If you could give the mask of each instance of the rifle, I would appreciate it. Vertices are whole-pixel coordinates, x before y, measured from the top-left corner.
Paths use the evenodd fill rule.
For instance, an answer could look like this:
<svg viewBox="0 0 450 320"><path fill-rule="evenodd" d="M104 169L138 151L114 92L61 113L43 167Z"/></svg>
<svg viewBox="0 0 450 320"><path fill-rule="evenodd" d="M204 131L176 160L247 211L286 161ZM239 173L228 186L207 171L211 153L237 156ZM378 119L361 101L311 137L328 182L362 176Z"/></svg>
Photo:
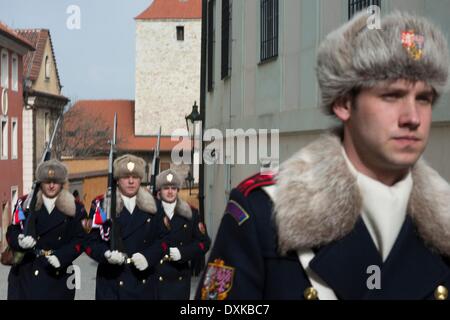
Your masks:
<svg viewBox="0 0 450 320"><path fill-rule="evenodd" d="M160 149L161 127L160 126L157 141L156 150L155 150L153 159L152 164L152 169L150 183L152 195L156 197L157 192L156 187L156 177L159 173L160 167L160 154L159 156L160 150Z"/></svg>
<svg viewBox="0 0 450 320"><path fill-rule="evenodd" d="M36 240L36 219L35 208L37 200L37 194L40 188L40 182L34 180L31 191L24 202L25 213L27 213L25 216L27 217L25 222L24 233L25 236L31 236ZM49 141L46 145L41 158L40 164L46 161L50 160L53 143L62 115L58 117L58 118L55 124L52 135Z"/></svg>
<svg viewBox="0 0 450 320"><path fill-rule="evenodd" d="M111 140L109 141L110 145L109 159L108 174L108 186L106 195L105 200L105 206L107 218L111 225L110 234L110 250L112 251L116 250L125 253L123 242L121 236L120 226L117 222L116 203L116 194L117 184L113 174L114 169L113 165L117 155L116 147L117 131L117 113L115 113L114 119L113 136Z"/></svg>

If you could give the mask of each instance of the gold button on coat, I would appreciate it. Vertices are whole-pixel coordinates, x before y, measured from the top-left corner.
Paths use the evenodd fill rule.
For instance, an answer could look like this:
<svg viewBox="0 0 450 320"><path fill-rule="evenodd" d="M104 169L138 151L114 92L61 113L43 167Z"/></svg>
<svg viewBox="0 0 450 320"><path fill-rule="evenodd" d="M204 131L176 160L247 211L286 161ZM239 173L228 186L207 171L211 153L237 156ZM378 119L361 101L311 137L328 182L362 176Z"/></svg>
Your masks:
<svg viewBox="0 0 450 320"><path fill-rule="evenodd" d="M306 300L317 300L318 298L318 293L316 289L312 287L307 287L304 292L304 296Z"/></svg>
<svg viewBox="0 0 450 320"><path fill-rule="evenodd" d="M184 228L187 228L188 227L187 224L184 224Z"/></svg>
<svg viewBox="0 0 450 320"><path fill-rule="evenodd" d="M144 285L146 283L146 279L143 279L142 282Z"/></svg>
<svg viewBox="0 0 450 320"><path fill-rule="evenodd" d="M38 276L39 272L39 270L35 270L34 275L37 276Z"/></svg>
<svg viewBox="0 0 450 320"><path fill-rule="evenodd" d="M163 281L163 277L161 275L159 278L159 281Z"/></svg>
<svg viewBox="0 0 450 320"><path fill-rule="evenodd" d="M181 275L179 278L180 282L183 278Z"/></svg>
<svg viewBox="0 0 450 320"><path fill-rule="evenodd" d="M438 286L435 291L434 294L436 300L447 300L448 296L448 289L444 286Z"/></svg>
<svg viewBox="0 0 450 320"><path fill-rule="evenodd" d="M124 282L123 281L119 281L119 285L122 286L124 285Z"/></svg>
<svg viewBox="0 0 450 320"><path fill-rule="evenodd" d="M62 238L60 235L58 238L59 242Z"/></svg>

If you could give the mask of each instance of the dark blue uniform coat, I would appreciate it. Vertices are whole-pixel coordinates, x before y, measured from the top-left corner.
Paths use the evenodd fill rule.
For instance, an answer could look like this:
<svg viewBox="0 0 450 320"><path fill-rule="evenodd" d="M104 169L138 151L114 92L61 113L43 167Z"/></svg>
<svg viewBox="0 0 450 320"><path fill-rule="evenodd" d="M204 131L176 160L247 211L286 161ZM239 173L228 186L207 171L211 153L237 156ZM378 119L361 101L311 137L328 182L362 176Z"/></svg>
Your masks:
<svg viewBox="0 0 450 320"><path fill-rule="evenodd" d="M38 193L37 210L33 213L37 215L36 224L37 243L35 248L39 250L53 250L53 254L57 257L61 265L58 269L48 263L46 257L42 256L37 257L31 250L27 250L25 256L20 264L12 266L8 278L8 299L50 299L73 300L75 296L74 269L68 268L81 253L85 237L85 233L80 220L86 217L86 212L80 204L75 204L75 200L69 192L62 190L57 199L53 210L50 215L42 202L41 192ZM18 245L18 236L23 232L20 225L9 225L6 236L9 246L16 251L25 251Z"/></svg>
<svg viewBox="0 0 450 320"><path fill-rule="evenodd" d="M99 263L97 271L96 286L96 299L103 300L147 300L156 299L156 283L155 266L167 252L167 246L163 240L164 236L167 231L164 227L163 216L156 211L156 206L151 194L141 187L136 199L136 207L131 215L126 208L118 194L117 208L120 214L117 220L119 224L126 255L131 258L134 253L142 253L147 260L149 267L143 271L139 271L133 264L114 265L109 263L104 256L105 252L110 249L109 242L102 239L99 228L91 230L89 242L86 249L86 253ZM90 213L91 218L94 214L96 205L94 201L99 200L103 206L103 195L93 201Z"/></svg>
<svg viewBox="0 0 450 320"><path fill-rule="evenodd" d="M197 299L304 299L308 296L304 291L312 286L296 253L296 249L309 248L316 254L308 266L334 291L337 299L447 299L450 286L450 266L448 258L450 254L450 187L436 172L422 162L417 163L412 172L414 184L406 217L389 256L383 261L361 217L356 185L343 160L339 142L329 137L322 139L291 159L279 174L276 183L271 175L256 175L244 181L232 192L218 231L217 237L197 292ZM374 274L369 266L378 266L380 271L380 289L369 285ZM276 186L281 193L274 197L267 190L268 186Z"/></svg>
<svg viewBox="0 0 450 320"><path fill-rule="evenodd" d="M158 299L163 300L188 300L190 297L191 272L190 261L202 257L208 250L210 245L210 241L203 223L200 222L198 211L190 207L183 199L178 199L174 214L170 222L170 231L166 239L166 241L169 247L177 247L181 255L181 260L177 261L170 261L166 259L162 259L157 266L156 270L158 277ZM165 216L164 210L160 200L158 203L158 210Z"/></svg>

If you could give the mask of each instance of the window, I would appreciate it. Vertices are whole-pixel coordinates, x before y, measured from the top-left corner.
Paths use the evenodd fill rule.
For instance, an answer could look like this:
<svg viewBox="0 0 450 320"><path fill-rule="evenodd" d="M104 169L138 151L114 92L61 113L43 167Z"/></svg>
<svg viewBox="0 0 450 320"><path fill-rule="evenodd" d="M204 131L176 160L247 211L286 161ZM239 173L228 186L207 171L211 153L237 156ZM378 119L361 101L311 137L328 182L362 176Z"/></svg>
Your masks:
<svg viewBox="0 0 450 320"><path fill-rule="evenodd" d="M4 48L1 52L1 86L4 88L9 88L9 60L8 62L9 58L8 51L5 49Z"/></svg>
<svg viewBox="0 0 450 320"><path fill-rule="evenodd" d="M214 17L215 7L215 0L210 0L208 3L207 29L208 27L207 34L207 42L208 40L207 49L207 64L208 92L213 91L214 87L214 58L215 36L215 21Z"/></svg>
<svg viewBox="0 0 450 320"><path fill-rule="evenodd" d="M231 38L232 30L232 0L222 0L222 40L221 73L221 79L225 79L227 77L231 75L231 51L232 36Z"/></svg>
<svg viewBox="0 0 450 320"><path fill-rule="evenodd" d="M18 157L18 122L17 118L12 118L11 123L11 159L17 159Z"/></svg>
<svg viewBox="0 0 450 320"><path fill-rule="evenodd" d="M47 112L45 112L44 117L44 142L45 144L49 142L50 138L50 114Z"/></svg>
<svg viewBox="0 0 450 320"><path fill-rule="evenodd" d="M176 28L177 36L177 40L180 41L184 41L184 26L177 26Z"/></svg>
<svg viewBox="0 0 450 320"><path fill-rule="evenodd" d="M278 0L261 0L261 44L260 57L261 61L267 60L277 56L278 54Z"/></svg>
<svg viewBox="0 0 450 320"><path fill-rule="evenodd" d="M18 91L18 56L15 54L13 54L12 57L12 90L17 91Z"/></svg>
<svg viewBox="0 0 450 320"><path fill-rule="evenodd" d="M50 79L50 61L49 56L46 56L45 59L45 78L46 80Z"/></svg>
<svg viewBox="0 0 450 320"><path fill-rule="evenodd" d="M4 160L8 159L8 120L6 117L2 117L1 120L1 128L0 135L1 133L0 146L0 160Z"/></svg>
<svg viewBox="0 0 450 320"><path fill-rule="evenodd" d="M12 188L11 186L11 215L13 215L15 207L16 203L17 205L18 197L18 188L17 186L13 186Z"/></svg>
<svg viewBox="0 0 450 320"><path fill-rule="evenodd" d="M352 18L354 14L367 8L372 5L376 5L380 7L381 9L381 0L349 0L348 5L348 11L349 19L351 19Z"/></svg>

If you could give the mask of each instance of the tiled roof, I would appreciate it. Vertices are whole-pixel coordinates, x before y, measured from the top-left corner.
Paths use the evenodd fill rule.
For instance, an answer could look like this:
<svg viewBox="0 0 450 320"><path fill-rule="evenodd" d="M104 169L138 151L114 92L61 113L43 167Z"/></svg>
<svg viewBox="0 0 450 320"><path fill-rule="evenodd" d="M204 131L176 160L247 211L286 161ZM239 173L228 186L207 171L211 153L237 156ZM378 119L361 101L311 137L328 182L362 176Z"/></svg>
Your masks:
<svg viewBox="0 0 450 320"><path fill-rule="evenodd" d="M36 49L32 42L23 37L15 31L0 21L0 34L2 34L14 40L27 47L28 49L32 50Z"/></svg>
<svg viewBox="0 0 450 320"><path fill-rule="evenodd" d="M47 39L50 41L50 45L55 65L59 88L61 88L61 84L52 42L50 33L48 29L22 29L16 30L18 34L25 38L36 47L36 51L28 53L24 58L24 72L23 70L24 77L28 77L34 82L38 77L39 73L44 57L45 46Z"/></svg>
<svg viewBox="0 0 450 320"><path fill-rule="evenodd" d="M157 136L134 136L134 112L135 102L131 100L80 100L73 105L73 110L79 110L84 111L79 114L87 114L92 115L93 118L98 117L112 128L114 119L114 114L117 113L118 121L118 128L117 137L118 143L117 147L119 152L128 151L132 152L141 151L150 151L156 147L157 140ZM180 142L176 141L171 141L170 137L161 137L160 144L160 151L170 151ZM83 119L79 119L79 121L83 121ZM183 148L189 148L189 146Z"/></svg>
<svg viewBox="0 0 450 320"><path fill-rule="evenodd" d="M201 19L202 13L202 0L154 0L150 6L134 19L140 20L159 19Z"/></svg>

